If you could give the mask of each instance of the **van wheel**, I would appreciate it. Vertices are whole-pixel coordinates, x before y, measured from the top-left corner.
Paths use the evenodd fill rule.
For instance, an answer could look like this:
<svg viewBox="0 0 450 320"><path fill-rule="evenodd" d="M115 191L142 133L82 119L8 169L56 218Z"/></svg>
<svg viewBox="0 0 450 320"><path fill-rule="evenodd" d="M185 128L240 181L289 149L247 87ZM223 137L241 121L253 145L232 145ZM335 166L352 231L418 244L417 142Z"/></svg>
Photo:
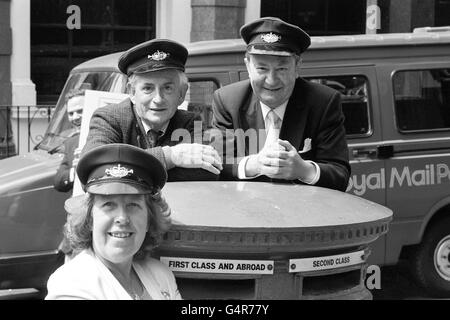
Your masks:
<svg viewBox="0 0 450 320"><path fill-rule="evenodd" d="M432 224L426 232L422 242L417 248L412 256L412 271L418 282L421 286L434 295L442 297L450 297L450 218L444 218Z"/></svg>

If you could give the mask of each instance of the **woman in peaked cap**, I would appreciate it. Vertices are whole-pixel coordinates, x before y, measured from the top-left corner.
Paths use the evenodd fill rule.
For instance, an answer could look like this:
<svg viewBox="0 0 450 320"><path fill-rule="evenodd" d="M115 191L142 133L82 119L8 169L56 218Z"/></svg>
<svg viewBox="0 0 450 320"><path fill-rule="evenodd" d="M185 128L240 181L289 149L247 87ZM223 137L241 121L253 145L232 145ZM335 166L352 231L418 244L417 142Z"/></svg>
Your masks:
<svg viewBox="0 0 450 320"><path fill-rule="evenodd" d="M167 179L167 174L161 162L140 148L125 144L108 144L93 149L82 156L77 167L77 173L86 194L68 199L64 205L69 214L65 229L65 233L76 256L53 273L47 282L48 294L45 299L59 299L120 300L181 299L173 273L158 260L150 257L145 252L158 245L162 236L170 225L170 208L160 194Z"/></svg>

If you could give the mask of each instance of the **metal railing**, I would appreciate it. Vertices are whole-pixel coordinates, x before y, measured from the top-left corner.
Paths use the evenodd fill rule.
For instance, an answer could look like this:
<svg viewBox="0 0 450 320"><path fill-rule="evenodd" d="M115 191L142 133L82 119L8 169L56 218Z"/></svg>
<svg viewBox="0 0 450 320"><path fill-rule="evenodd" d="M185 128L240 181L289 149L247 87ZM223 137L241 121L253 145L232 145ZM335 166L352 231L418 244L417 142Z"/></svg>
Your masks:
<svg viewBox="0 0 450 320"><path fill-rule="evenodd" d="M0 105L0 159L6 158L26 152L30 152L32 148L42 140L54 110L55 106L53 105L15 106L9 105Z"/></svg>

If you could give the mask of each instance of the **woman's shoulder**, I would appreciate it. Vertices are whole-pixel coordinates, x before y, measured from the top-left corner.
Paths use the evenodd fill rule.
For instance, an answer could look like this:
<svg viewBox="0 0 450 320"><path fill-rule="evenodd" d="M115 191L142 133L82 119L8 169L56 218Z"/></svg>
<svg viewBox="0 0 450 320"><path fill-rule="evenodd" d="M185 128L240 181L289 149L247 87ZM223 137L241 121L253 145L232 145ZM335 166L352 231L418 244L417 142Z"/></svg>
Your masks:
<svg viewBox="0 0 450 320"><path fill-rule="evenodd" d="M137 265L141 272L139 272L141 279L147 284L155 289L158 293L154 297L154 299L182 299L178 290L175 277L172 271L164 264L155 258L148 257L142 260L135 261L135 266Z"/></svg>
<svg viewBox="0 0 450 320"><path fill-rule="evenodd" d="M75 257L58 268L50 277L50 279L57 279L60 281L65 279L67 281L77 281L81 279L90 279L94 278L98 276L98 272L95 271L98 269L96 259L89 251L85 250L76 255Z"/></svg>
<svg viewBox="0 0 450 320"><path fill-rule="evenodd" d="M98 273L94 271L96 269L94 259L88 252L83 251L71 260L59 267L49 278L47 283L48 295L45 299L58 299L85 298L89 298L90 294L84 290L87 283L94 283Z"/></svg>
<svg viewBox="0 0 450 320"><path fill-rule="evenodd" d="M150 269L152 273L156 274L173 275L171 270L164 264L159 260L152 257L147 257L147 258L137 261L137 263L141 265L144 269Z"/></svg>

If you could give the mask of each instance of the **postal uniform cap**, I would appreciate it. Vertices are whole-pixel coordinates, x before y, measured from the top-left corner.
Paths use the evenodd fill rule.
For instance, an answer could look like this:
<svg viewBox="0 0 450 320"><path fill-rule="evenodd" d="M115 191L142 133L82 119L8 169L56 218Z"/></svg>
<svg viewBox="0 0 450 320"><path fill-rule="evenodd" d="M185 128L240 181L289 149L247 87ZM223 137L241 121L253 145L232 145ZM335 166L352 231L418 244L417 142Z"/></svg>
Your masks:
<svg viewBox="0 0 450 320"><path fill-rule="evenodd" d="M161 162L143 149L131 145L118 143L116 144L108 144L97 147L87 152L81 157L77 167L77 174L84 189L88 193L108 195L113 194L153 194L162 189L166 182L167 178L167 173Z"/></svg>
<svg viewBox="0 0 450 320"><path fill-rule="evenodd" d="M295 25L287 23L278 18L272 17L264 17L243 25L240 30L240 34L247 45L247 51L252 54L266 54L284 56L289 56L293 54L301 54L310 46L311 42L310 36L303 30L299 27Z"/></svg>
<svg viewBox="0 0 450 320"><path fill-rule="evenodd" d="M118 67L121 72L129 76L132 74L139 74L167 69L175 69L184 71L188 53L187 48L178 42L166 39L153 39L137 45L124 52L119 59Z"/></svg>

